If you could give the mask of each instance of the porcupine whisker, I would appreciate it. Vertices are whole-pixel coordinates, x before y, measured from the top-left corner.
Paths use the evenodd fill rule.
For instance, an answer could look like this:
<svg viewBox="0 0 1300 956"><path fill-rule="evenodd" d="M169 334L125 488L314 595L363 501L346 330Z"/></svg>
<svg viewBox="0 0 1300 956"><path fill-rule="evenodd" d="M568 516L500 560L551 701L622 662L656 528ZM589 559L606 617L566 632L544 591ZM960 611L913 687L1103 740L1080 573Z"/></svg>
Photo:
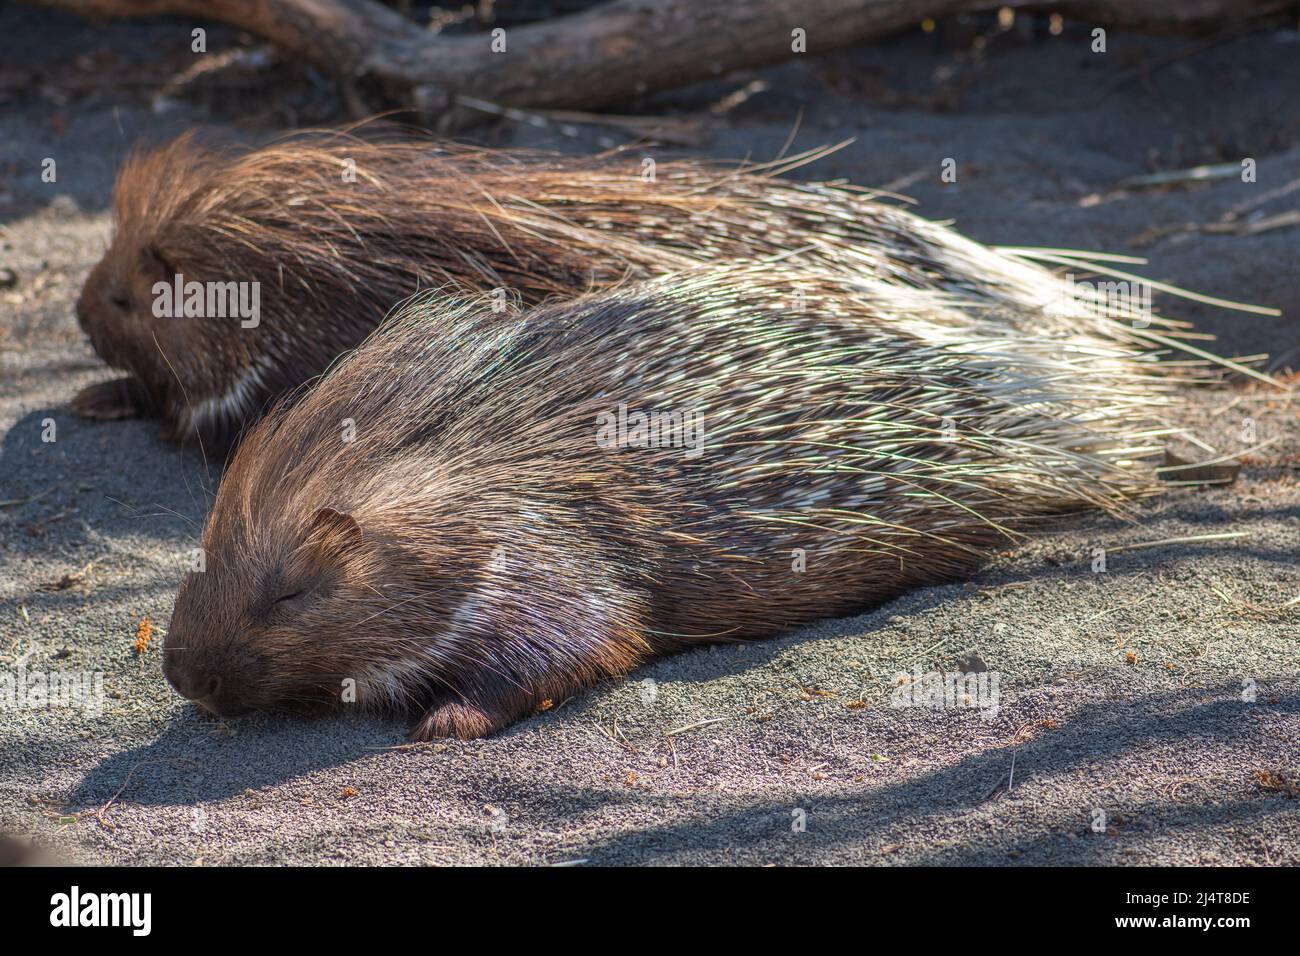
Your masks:
<svg viewBox="0 0 1300 956"><path fill-rule="evenodd" d="M184 384L158 340L156 334L151 333L155 346L175 378L187 406L192 407ZM201 436L197 436L205 476L209 475L209 467ZM182 476L192 503L194 503L194 496L184 469L182 467ZM206 494L210 497L215 497L211 490L201 485Z"/></svg>

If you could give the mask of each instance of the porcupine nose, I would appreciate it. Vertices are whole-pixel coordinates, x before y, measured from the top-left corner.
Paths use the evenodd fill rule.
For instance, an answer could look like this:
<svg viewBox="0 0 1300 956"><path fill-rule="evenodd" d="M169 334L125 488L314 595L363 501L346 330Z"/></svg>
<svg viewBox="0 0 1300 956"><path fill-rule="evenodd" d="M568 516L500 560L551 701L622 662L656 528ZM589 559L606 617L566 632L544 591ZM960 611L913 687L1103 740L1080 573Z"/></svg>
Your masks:
<svg viewBox="0 0 1300 956"><path fill-rule="evenodd" d="M81 329L90 339L93 346L98 350L100 346L98 325L94 320L96 309L95 294L88 288L83 288L76 302L74 311L78 325Z"/></svg>
<svg viewBox="0 0 1300 956"><path fill-rule="evenodd" d="M88 319L89 306L87 300L87 293L84 288L76 301L75 308L75 315L79 326L83 332L89 332Z"/></svg>
<svg viewBox="0 0 1300 956"><path fill-rule="evenodd" d="M229 678L219 663L195 654L187 654L183 648L175 650L165 649L163 659L164 676L177 692L217 716L236 716L252 709L239 695L237 683Z"/></svg>

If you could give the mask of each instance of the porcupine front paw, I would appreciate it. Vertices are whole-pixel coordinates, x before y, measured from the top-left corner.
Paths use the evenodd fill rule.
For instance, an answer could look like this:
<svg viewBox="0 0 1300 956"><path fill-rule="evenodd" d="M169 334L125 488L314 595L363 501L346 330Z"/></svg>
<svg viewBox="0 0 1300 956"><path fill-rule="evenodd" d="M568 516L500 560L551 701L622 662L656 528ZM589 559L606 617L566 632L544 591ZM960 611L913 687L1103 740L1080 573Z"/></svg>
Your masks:
<svg viewBox="0 0 1300 956"><path fill-rule="evenodd" d="M428 741L441 738L455 737L464 740L474 739L485 736L512 722L513 716L495 715L473 704L464 702L451 702L431 708L410 731L408 736L411 741Z"/></svg>
<svg viewBox="0 0 1300 956"><path fill-rule="evenodd" d="M140 417L145 414L143 389L134 378L124 377L92 385L80 390L69 403L69 407L81 417L96 420L118 420Z"/></svg>

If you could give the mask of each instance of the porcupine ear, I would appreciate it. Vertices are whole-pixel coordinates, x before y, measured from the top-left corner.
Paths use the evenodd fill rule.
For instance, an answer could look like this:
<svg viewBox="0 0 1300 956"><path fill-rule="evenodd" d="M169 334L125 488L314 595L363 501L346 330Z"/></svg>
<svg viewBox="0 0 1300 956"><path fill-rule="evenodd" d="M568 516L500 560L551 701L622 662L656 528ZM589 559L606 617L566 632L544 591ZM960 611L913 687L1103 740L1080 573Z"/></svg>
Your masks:
<svg viewBox="0 0 1300 956"><path fill-rule="evenodd" d="M151 280L166 281L171 281L176 271L172 265L152 243L141 250L141 262L146 274Z"/></svg>
<svg viewBox="0 0 1300 956"><path fill-rule="evenodd" d="M341 555L360 546L363 536L360 526L352 516L327 507L317 511L309 525L307 539L329 553Z"/></svg>

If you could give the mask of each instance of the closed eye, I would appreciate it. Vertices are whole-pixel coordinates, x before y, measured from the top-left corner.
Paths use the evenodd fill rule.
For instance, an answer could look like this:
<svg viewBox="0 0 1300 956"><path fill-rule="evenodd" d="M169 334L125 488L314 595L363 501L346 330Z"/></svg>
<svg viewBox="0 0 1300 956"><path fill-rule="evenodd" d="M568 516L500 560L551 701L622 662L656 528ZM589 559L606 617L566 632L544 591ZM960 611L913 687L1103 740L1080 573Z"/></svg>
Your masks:
<svg viewBox="0 0 1300 956"><path fill-rule="evenodd" d="M283 602L289 601L299 597L305 592L299 591L289 594L287 594L276 599L272 604L279 604Z"/></svg>
<svg viewBox="0 0 1300 956"><path fill-rule="evenodd" d="M114 307L124 310L128 310L130 306L130 303L128 299L122 296L113 296L110 301Z"/></svg>

